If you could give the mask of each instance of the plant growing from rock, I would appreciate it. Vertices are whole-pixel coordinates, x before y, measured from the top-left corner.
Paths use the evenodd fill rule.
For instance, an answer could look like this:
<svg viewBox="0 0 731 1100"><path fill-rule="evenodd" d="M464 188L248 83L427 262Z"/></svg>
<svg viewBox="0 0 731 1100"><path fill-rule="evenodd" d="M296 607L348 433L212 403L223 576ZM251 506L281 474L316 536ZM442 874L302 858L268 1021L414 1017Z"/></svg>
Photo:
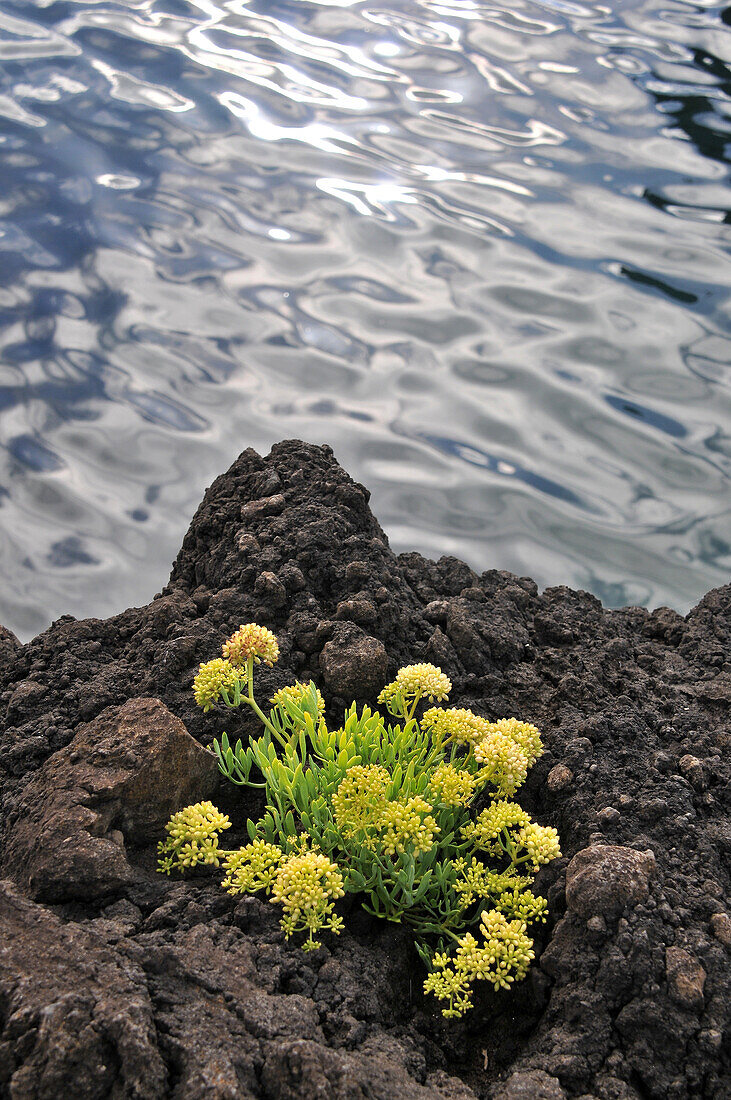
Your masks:
<svg viewBox="0 0 731 1100"><path fill-rule="evenodd" d="M160 846L160 869L168 873L206 864L225 867L223 885L232 895L263 891L283 909L281 924L286 936L305 932L304 951L318 947L322 930L339 933L343 923L334 906L345 893L359 894L368 913L412 927L417 949L429 972L423 986L443 1003L443 1016L458 1017L472 1007L473 982L484 979L498 989L524 978L534 954L527 924L544 920L548 903L529 889L538 867L560 855L557 830L536 824L512 798L543 749L537 727L512 718L491 722L466 709L435 707L447 699L452 684L442 671L429 663L403 667L377 698L390 717L352 704L339 729L329 730L324 718L325 703L315 685L298 683L275 693L265 714L254 698L254 666L262 661L270 665L279 657L276 639L265 627L247 623L222 644L222 657L201 665L193 686L200 707L249 705L263 725L262 736L232 747L225 733L213 744L221 771L235 784L264 788L268 808L259 822L247 821L250 842L237 850L219 849L219 837L231 822L208 801L173 814Z"/></svg>

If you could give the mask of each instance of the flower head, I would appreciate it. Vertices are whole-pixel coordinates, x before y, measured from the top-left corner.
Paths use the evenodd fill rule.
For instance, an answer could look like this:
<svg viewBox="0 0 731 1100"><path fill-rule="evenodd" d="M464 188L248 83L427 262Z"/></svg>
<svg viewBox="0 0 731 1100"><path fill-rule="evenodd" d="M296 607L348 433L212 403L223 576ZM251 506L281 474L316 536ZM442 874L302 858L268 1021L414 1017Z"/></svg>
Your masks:
<svg viewBox="0 0 731 1100"><path fill-rule="evenodd" d="M476 980L490 981L496 990L502 987L507 988L514 982L523 978L534 956L531 939L527 936L525 923L518 919L508 920L502 912L494 909L482 914L480 923L481 941L468 932L459 939L457 949L452 957L440 952L435 955L432 964L433 968L424 984L424 992L433 992L438 999L450 1002L442 1012L445 1017L462 1016L471 1006L472 983Z"/></svg>
<svg viewBox="0 0 731 1100"><path fill-rule="evenodd" d="M518 830L515 835L516 843L524 849L534 870L538 870L539 866L560 857L561 853L558 834L555 828L548 826L542 826L532 821Z"/></svg>
<svg viewBox="0 0 731 1100"><path fill-rule="evenodd" d="M474 745L480 740L485 737L491 725L487 720L465 708L452 708L444 709L435 707L426 711L422 717L421 724L423 728L431 731L432 737L436 740L447 740L462 744Z"/></svg>
<svg viewBox="0 0 731 1100"><path fill-rule="evenodd" d="M349 768L332 797L332 805L336 823L343 838L352 838L357 834L379 826L386 803L386 794L390 779L389 773L382 767L375 765L355 765Z"/></svg>
<svg viewBox="0 0 731 1100"><path fill-rule="evenodd" d="M295 705L296 707L300 705L305 694L309 691L310 685L298 681L293 685L285 686L277 691L270 699L271 706L280 706L284 708L285 701ZM325 701L319 689L315 689L317 702L318 714L321 718L325 711Z"/></svg>
<svg viewBox="0 0 731 1100"><path fill-rule="evenodd" d="M494 802L480 813L474 822L470 822L462 828L461 832L464 837L473 841L475 847L491 854L500 854L502 850L497 842L499 835L506 829L517 827L523 828L531 824L530 817L522 807L516 803L499 800Z"/></svg>
<svg viewBox="0 0 731 1100"><path fill-rule="evenodd" d="M334 915L334 901L344 895L342 875L335 864L321 852L305 850L291 855L284 859L279 867L273 884L271 901L281 903L285 911L281 924L287 938L297 930L309 930L309 937L304 946L305 950L312 950L320 945L313 937L313 932L325 927L339 934L343 921Z"/></svg>
<svg viewBox="0 0 731 1100"><path fill-rule="evenodd" d="M196 702L206 713L221 696L222 691L233 692L238 679L238 673L229 661L217 658L200 665L199 671L194 680L193 687Z"/></svg>
<svg viewBox="0 0 731 1100"><path fill-rule="evenodd" d="M279 654L279 648L275 635L267 628L254 623L249 623L241 626L222 646L223 655L234 667L244 666L251 657L256 664L261 661L270 666L277 661Z"/></svg>
<svg viewBox="0 0 731 1100"><path fill-rule="evenodd" d="M528 757L522 747L512 738L493 726L485 737L474 746L475 761L482 766L481 780L492 784L501 796L513 795L526 779L528 768Z"/></svg>
<svg viewBox="0 0 731 1100"><path fill-rule="evenodd" d="M468 806L474 794L476 786L476 779L468 773L457 768L452 763L442 763L434 771L429 782L429 789L436 801L445 805L456 806Z"/></svg>
<svg viewBox="0 0 731 1100"><path fill-rule="evenodd" d="M222 883L223 887L231 894L241 894L252 893L262 889L270 889L275 878L280 864L284 858L284 853L281 848L256 838L253 842L228 855L225 861L226 875Z"/></svg>
<svg viewBox="0 0 731 1100"><path fill-rule="evenodd" d="M438 667L427 663L421 663L403 667L399 670L395 680L384 687L378 698L378 702L388 706L398 695L404 700L426 697L431 700L441 701L447 698L452 686L451 681Z"/></svg>
<svg viewBox="0 0 731 1100"><path fill-rule="evenodd" d="M193 867L200 863L219 866L218 841L218 833L230 827L231 823L228 817L220 813L209 800L186 807L172 816L166 826L167 838L158 844L158 851L162 857L158 864L160 870L169 874L173 869L184 870Z"/></svg>
<svg viewBox="0 0 731 1100"><path fill-rule="evenodd" d="M434 842L434 836L440 831L434 818L430 812L433 808L429 802L419 796L414 796L403 801L389 801L384 808L380 821L380 839L384 852L393 856L406 852L410 848L416 857L429 850Z"/></svg>

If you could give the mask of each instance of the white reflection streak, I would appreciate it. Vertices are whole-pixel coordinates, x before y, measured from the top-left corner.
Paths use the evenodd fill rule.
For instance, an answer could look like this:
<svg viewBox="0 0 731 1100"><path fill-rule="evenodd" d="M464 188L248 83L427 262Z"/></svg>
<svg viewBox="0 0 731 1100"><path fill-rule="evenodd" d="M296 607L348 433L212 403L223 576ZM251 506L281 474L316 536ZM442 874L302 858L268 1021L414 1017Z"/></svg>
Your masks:
<svg viewBox="0 0 731 1100"><path fill-rule="evenodd" d="M309 61L320 61L348 75L391 82L401 82L405 79L394 70L380 63L353 45L348 45L347 50L330 41L310 35L296 27L275 19L241 10L239 6L231 5L228 12L217 11L218 17L196 27L189 35L191 46L199 46L203 52L228 57L253 58L251 54L243 50L219 47L212 44L204 33L214 28L223 33L241 39L257 40L280 47L284 53L305 58ZM239 15L244 21L237 26L226 21L226 15L232 13ZM272 63L274 67L283 67Z"/></svg>
<svg viewBox="0 0 731 1100"><path fill-rule="evenodd" d="M189 111L195 106L193 101L169 89L141 80L126 73L121 73L99 59L92 59L91 64L110 83L110 94L115 98L133 105L141 105L177 113Z"/></svg>
<svg viewBox="0 0 731 1100"><path fill-rule="evenodd" d="M316 181L317 188L322 191L344 201L350 205L359 213L365 216L373 216L375 210L384 213L388 219L392 220L384 204L393 203L418 204L419 198L408 190L392 182L368 185L356 184L346 180L335 178L321 178ZM363 194L363 199L359 198L357 194Z"/></svg>
<svg viewBox="0 0 731 1100"><path fill-rule="evenodd" d="M505 190L522 196L531 198L535 197L534 192L518 184L496 177L488 176L476 173L453 172L434 166L415 164L414 169L426 180L430 182L444 182L451 181L473 183Z"/></svg>
<svg viewBox="0 0 731 1100"><path fill-rule="evenodd" d="M235 92L224 92L216 97L221 105L243 121L252 136L268 141L287 140L301 141L325 152L343 153L342 144L346 143L358 147L356 141L334 127L315 122L302 126L287 127L278 125L265 117L255 102Z"/></svg>

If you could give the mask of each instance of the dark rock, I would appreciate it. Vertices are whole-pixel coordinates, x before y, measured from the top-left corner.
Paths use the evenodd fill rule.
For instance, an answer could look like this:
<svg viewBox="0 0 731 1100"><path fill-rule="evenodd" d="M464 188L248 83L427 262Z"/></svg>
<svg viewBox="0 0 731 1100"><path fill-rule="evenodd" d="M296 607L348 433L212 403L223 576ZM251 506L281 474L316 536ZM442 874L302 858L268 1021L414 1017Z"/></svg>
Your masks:
<svg viewBox="0 0 731 1100"><path fill-rule="evenodd" d="M0 1093L16 1100L174 1096L180 1100L392 1096L492 1100L507 1088L585 1100L727 1100L729 1072L724 1036L730 1012L728 881L723 861L731 850L728 702L731 679L731 585L709 593L689 615L633 608L608 612L590 595L557 586L540 594L531 580L493 569L479 575L452 556L431 561L416 553L394 555L367 504L367 493L336 464L331 450L289 440L264 458L249 449L206 491L160 599L105 620L63 618L25 646L0 629L0 824L3 858L26 888L38 863L55 910L10 894L0 905ZM558 827L565 857L540 871L540 889L550 902L549 922L536 930L536 961L527 980L506 993L477 988L474 1011L463 1021L446 1021L421 990L423 971L407 931L345 906L346 929L309 957L282 936L276 907L258 897L230 898L213 877L174 882L155 873L155 844L168 813L210 792L212 757L201 748L184 759L158 746L167 765L148 783L144 753L125 754L137 741L132 722L106 758L104 743L124 704L141 696L158 696L201 746L226 729L233 741L258 729L249 711L201 713L190 690L199 662L218 656L222 639L253 617L278 634L279 664L256 672L260 702L293 679L313 679L327 697L334 729L353 696L369 704L400 665L426 659L442 665L454 683L450 702L493 718L517 716L540 726L547 749L517 797L538 821ZM224 784L212 796L237 826L262 812L260 793ZM203 786L175 787L176 768L197 771Z"/></svg>
<svg viewBox="0 0 731 1100"><path fill-rule="evenodd" d="M387 681L389 662L385 647L381 641L348 624L339 624L335 626L330 640L324 645L320 658L320 665L327 688L333 693L348 698L364 699L375 696Z"/></svg>
<svg viewBox="0 0 731 1100"><path fill-rule="evenodd" d="M557 1078L553 1077L541 1070L530 1070L512 1074L500 1091L495 1094L495 1100L566 1100L567 1095Z"/></svg>
<svg viewBox="0 0 731 1100"><path fill-rule="evenodd" d="M17 659L19 652L23 647L13 632L1 625L0 626L0 669L4 666L9 667L13 661Z"/></svg>
<svg viewBox="0 0 731 1100"><path fill-rule="evenodd" d="M549 790L555 793L564 790L569 787L574 777L574 773L566 765L560 764L556 764L550 771L547 777L547 785Z"/></svg>
<svg viewBox="0 0 731 1100"><path fill-rule="evenodd" d="M569 863L566 881L566 900L569 910L585 918L596 915L607 916L616 916L629 906L634 906L648 897L650 879L655 869L655 857L651 851L639 852L634 849L616 846L593 845L577 853Z"/></svg>
<svg viewBox="0 0 731 1100"><path fill-rule="evenodd" d="M272 571L264 571L258 576L254 586L254 594L271 609L277 610L287 605L287 591L283 582Z"/></svg>
<svg viewBox="0 0 731 1100"><path fill-rule="evenodd" d="M704 1005L704 987L707 975L700 962L687 951L680 947L666 947L666 973L670 994L674 1001L686 1008L693 1009L701 1009Z"/></svg>
<svg viewBox="0 0 731 1100"><path fill-rule="evenodd" d="M167 1096L167 1070L158 1048L153 1008L142 966L109 948L101 937L73 922L64 922L45 909L21 897L8 882L0 882L0 925L3 931L3 947L0 953L0 996L5 1014L0 1049L0 1091L14 1100L52 1100L73 1095L81 1100L125 1096L151 1100Z"/></svg>
<svg viewBox="0 0 731 1100"><path fill-rule="evenodd" d="M725 946L731 948L731 918L727 913L717 912L712 915L710 919L710 927L715 937Z"/></svg>
<svg viewBox="0 0 731 1100"><path fill-rule="evenodd" d="M54 901L96 898L131 883L135 876L126 856L125 841L140 845L160 838L166 822L176 809L209 795L217 784L218 770L214 756L192 739L181 722L157 699L133 699L121 707L111 708L89 725L81 728L69 746L52 755L25 788L6 839L2 861L2 873L14 879L36 900Z"/></svg>

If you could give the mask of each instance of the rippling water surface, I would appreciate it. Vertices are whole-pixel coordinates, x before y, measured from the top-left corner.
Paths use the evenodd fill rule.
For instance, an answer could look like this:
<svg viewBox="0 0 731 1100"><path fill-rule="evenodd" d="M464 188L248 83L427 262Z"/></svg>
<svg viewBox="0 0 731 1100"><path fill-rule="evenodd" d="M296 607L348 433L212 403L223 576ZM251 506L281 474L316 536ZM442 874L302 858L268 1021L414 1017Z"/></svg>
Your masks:
<svg viewBox="0 0 731 1100"><path fill-rule="evenodd" d="M569 0L403 0L399 2L231 0L2 0L0 21L0 552L3 568L0 620L25 639L62 613L105 615L148 599L162 584L203 489L246 445L265 450L283 436L331 443L339 460L373 491L373 506L396 548L459 554L479 569L498 567L592 590L608 605L666 603L684 611L707 589L729 578L730 354L728 298L729 19L717 3L652 0L599 4Z"/></svg>

